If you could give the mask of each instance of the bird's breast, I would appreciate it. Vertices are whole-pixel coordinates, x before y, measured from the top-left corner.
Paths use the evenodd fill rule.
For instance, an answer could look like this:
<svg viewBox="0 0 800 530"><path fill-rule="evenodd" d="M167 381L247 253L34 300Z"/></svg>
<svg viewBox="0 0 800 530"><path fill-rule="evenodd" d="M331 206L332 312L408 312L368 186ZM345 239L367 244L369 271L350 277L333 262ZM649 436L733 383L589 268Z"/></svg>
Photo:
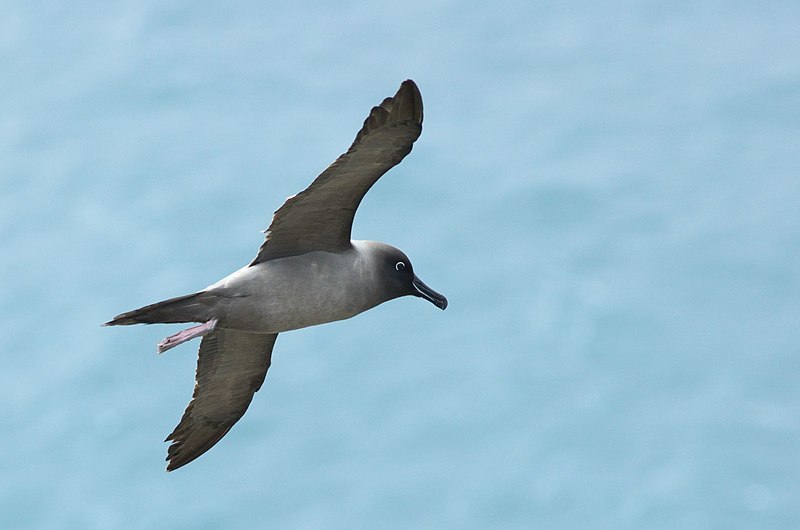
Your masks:
<svg viewBox="0 0 800 530"><path fill-rule="evenodd" d="M373 277L368 267L355 252L334 253L314 252L298 256L272 260L239 270L209 288L224 293L225 302L221 304L220 325L225 328L264 333L276 333L349 318L380 303L375 297L376 290Z"/></svg>

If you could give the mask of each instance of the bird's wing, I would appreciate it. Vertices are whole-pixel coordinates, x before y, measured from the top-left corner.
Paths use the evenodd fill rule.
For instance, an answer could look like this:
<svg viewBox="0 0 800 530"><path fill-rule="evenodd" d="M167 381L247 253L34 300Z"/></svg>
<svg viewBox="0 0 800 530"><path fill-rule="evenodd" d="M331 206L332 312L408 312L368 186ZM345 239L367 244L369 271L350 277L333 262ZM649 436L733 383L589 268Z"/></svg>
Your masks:
<svg viewBox="0 0 800 530"><path fill-rule="evenodd" d="M357 208L365 194L380 177L404 158L411 151L413 143L421 133L423 117L422 98L414 81L405 80L394 97L386 98L379 106L373 107L350 148L312 182L308 188L290 198L275 212L265 240L251 266L264 261L316 251L340 251L349 248L352 223Z"/></svg>
<svg viewBox="0 0 800 530"><path fill-rule="evenodd" d="M186 409L179 424L165 441L173 441L168 450L168 472L176 469L192 461L207 451L220 440L245 413L255 393L262 386L271 361L271 355L277 334L258 334L222 329L208 334L201 340L193 397Z"/></svg>

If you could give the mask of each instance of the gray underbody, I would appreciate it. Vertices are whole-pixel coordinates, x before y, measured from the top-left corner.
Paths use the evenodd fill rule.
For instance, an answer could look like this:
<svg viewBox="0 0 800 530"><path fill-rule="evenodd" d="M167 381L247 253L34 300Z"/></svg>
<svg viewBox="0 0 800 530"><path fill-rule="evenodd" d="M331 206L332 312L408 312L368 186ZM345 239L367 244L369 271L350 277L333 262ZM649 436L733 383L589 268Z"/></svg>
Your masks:
<svg viewBox="0 0 800 530"><path fill-rule="evenodd" d="M267 261L240 269L205 289L202 293L214 296L215 301L206 319L217 318L219 329L230 329L258 333L276 333L349 318L387 300L379 288L374 263L366 249L381 243L354 241L351 249L344 252L312 252L302 255Z"/></svg>

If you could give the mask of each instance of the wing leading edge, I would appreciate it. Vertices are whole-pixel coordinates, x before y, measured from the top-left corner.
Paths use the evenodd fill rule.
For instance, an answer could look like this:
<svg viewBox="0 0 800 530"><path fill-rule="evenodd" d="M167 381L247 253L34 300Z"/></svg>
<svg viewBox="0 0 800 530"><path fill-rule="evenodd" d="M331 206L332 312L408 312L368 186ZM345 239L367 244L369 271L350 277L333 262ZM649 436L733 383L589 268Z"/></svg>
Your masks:
<svg viewBox="0 0 800 530"><path fill-rule="evenodd" d="M411 151L414 141L421 135L423 116L422 98L416 84L409 79L401 84L397 93L372 109L350 148L316 178L308 188L290 198L275 212L265 240L251 266L264 261L316 251L341 251L349 248L351 229L355 212L365 194L380 177L397 164Z"/></svg>

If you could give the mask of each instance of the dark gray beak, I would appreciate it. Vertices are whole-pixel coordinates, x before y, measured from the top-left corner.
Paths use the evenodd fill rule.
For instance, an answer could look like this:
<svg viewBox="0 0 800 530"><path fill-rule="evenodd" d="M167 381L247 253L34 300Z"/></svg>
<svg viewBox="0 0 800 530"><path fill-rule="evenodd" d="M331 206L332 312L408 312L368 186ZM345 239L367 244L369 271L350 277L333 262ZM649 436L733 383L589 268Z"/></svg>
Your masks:
<svg viewBox="0 0 800 530"><path fill-rule="evenodd" d="M429 301L439 308L443 310L447 307L448 303L446 298L429 287L415 275L412 283L414 290L413 294Z"/></svg>

